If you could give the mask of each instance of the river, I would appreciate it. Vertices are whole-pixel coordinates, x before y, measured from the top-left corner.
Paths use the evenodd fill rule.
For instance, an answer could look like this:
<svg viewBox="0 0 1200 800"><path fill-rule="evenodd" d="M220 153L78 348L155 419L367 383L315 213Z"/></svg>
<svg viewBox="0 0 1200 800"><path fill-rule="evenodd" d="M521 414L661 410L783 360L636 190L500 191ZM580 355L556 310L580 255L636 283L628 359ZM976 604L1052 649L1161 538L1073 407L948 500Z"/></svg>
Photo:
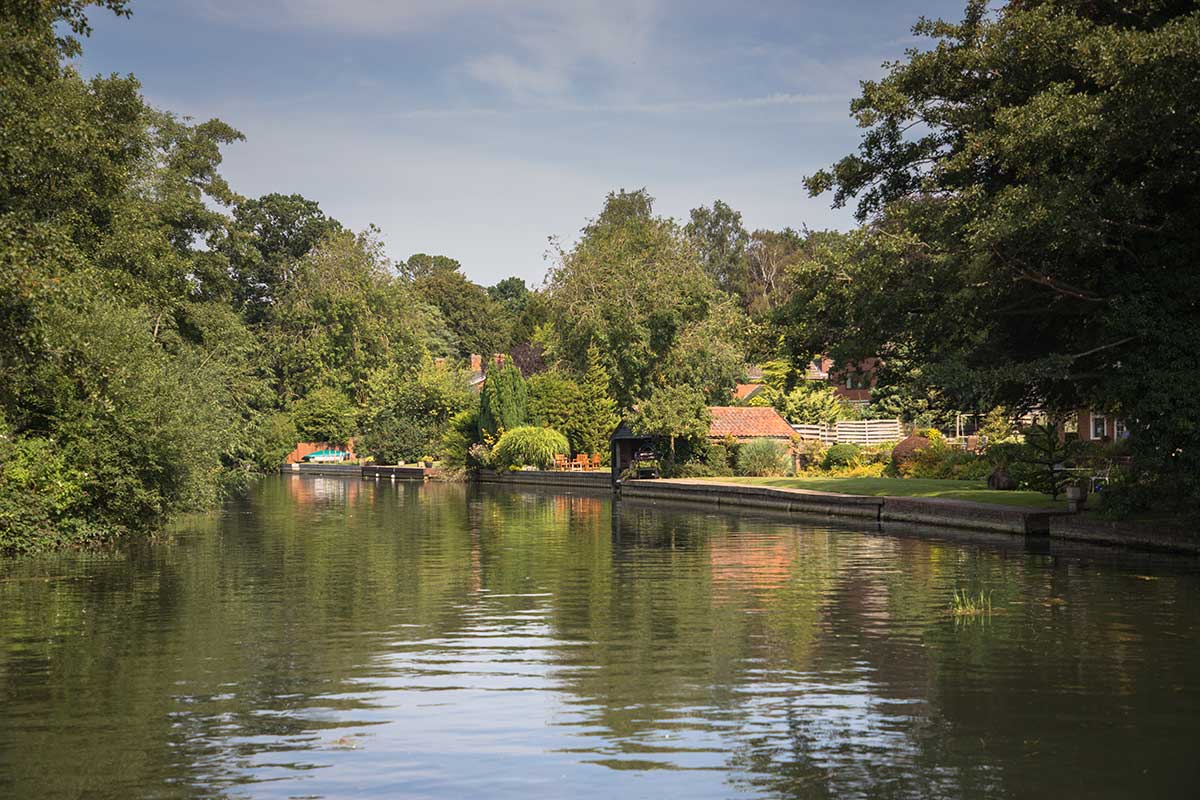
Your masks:
<svg viewBox="0 0 1200 800"><path fill-rule="evenodd" d="M184 520L160 543L0 562L0 798L393 798L853 798L1195 797L1200 762L1200 567L1195 559L1092 548L1056 550L1015 537L870 531L831 524L613 502L605 495L279 475L215 513ZM956 589L991 599L992 614L955 617L949 605Z"/></svg>

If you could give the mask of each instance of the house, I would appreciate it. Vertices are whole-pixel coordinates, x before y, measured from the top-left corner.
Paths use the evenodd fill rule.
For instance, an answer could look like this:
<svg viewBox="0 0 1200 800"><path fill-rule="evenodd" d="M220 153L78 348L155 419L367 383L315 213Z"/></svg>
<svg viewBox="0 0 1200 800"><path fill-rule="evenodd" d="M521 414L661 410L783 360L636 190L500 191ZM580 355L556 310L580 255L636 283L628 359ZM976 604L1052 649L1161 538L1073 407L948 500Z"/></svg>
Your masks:
<svg viewBox="0 0 1200 800"><path fill-rule="evenodd" d="M714 444L724 443L728 438L743 443L758 439L776 440L790 452L795 432L791 425L772 407L719 406L707 408L711 416L708 438ZM654 437L635 434L627 421L623 421L612 435L610 443L612 479L615 485L620 475L644 457L648 457L653 451L655 443Z"/></svg>
<svg viewBox="0 0 1200 800"><path fill-rule="evenodd" d="M770 407L719 406L709 408L711 419L709 434L710 441L718 443L728 438L743 442L761 438L775 439L790 445L792 439L795 435L795 431L779 412Z"/></svg>
<svg viewBox="0 0 1200 800"><path fill-rule="evenodd" d="M759 394L766 388L766 384L762 383L740 383L735 386L733 393L733 401L739 403L744 403Z"/></svg>
<svg viewBox="0 0 1200 800"><path fill-rule="evenodd" d="M1129 433L1124 420L1114 414L1090 410L1080 410L1072 421L1076 423L1076 430L1080 441L1112 442L1127 438ZM1069 433L1070 426L1068 424L1067 429Z"/></svg>

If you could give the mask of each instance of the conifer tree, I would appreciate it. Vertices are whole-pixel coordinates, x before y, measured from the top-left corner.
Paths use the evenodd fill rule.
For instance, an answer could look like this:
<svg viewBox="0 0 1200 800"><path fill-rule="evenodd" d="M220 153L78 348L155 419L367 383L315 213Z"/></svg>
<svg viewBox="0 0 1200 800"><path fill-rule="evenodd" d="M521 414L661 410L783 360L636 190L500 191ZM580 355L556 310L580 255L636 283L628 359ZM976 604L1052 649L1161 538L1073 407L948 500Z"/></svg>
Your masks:
<svg viewBox="0 0 1200 800"><path fill-rule="evenodd" d="M479 424L481 437L485 441L497 439L505 431L528 423L527 385L518 368L506 358L503 363L491 367L487 372L481 396Z"/></svg>
<svg viewBox="0 0 1200 800"><path fill-rule="evenodd" d="M602 362L599 348L594 343L589 346L587 353L587 369L581 386L582 392L577 428L579 435L579 446L582 451L590 453L606 452L608 440L619 421L616 401L609 393L610 377Z"/></svg>

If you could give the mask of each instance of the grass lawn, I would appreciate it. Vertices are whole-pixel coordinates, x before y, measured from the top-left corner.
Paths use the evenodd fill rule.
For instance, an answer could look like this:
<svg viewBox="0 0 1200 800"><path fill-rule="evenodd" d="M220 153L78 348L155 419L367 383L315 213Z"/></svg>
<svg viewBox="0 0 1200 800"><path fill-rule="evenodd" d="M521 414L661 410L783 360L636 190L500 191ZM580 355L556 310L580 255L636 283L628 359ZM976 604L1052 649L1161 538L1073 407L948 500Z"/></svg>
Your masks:
<svg viewBox="0 0 1200 800"><path fill-rule="evenodd" d="M996 491L987 489L984 481L941 480L931 479L808 477L785 478L722 477L706 480L819 491L868 496L927 497L1036 508L1065 509L1065 500L1053 501L1047 496L1034 491Z"/></svg>

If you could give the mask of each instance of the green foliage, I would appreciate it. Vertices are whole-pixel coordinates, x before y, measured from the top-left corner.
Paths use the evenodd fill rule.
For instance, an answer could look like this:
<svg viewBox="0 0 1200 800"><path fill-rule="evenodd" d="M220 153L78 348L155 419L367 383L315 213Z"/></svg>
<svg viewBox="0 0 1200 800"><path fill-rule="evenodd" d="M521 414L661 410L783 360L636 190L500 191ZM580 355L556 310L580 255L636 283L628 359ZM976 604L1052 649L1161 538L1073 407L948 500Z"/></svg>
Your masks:
<svg viewBox="0 0 1200 800"><path fill-rule="evenodd" d="M369 377L378 370L397 365L404 370L418 366L429 329L435 329L432 312L414 299L408 289L391 274L376 236L339 233L329 237L294 264L291 274L281 288L264 331L271 356L275 389L284 398L302 397L320 386L336 386L358 402L366 400Z"/></svg>
<svg viewBox="0 0 1200 800"><path fill-rule="evenodd" d="M703 442L707 437L711 421L711 416L702 394L692 387L667 385L655 388L648 398L639 401L636 412L631 422L631 429L638 435L668 440L670 460L675 461L676 440L684 439Z"/></svg>
<svg viewBox="0 0 1200 800"><path fill-rule="evenodd" d="M529 418L527 385L520 372L507 358L502 364L491 366L487 371L480 398L481 403L479 419L480 438L484 441L495 440L508 430L525 425Z"/></svg>
<svg viewBox="0 0 1200 800"><path fill-rule="evenodd" d="M479 405L474 405L459 412L450 419L444 430L438 449L444 464L448 469L461 470L471 466L471 448L478 444L479 416Z"/></svg>
<svg viewBox="0 0 1200 800"><path fill-rule="evenodd" d="M573 428L577 433L577 450L591 454L607 452L609 440L619 421L616 401L609 395L611 382L598 347L593 344L587 350L587 368L580 386L580 405Z"/></svg>
<svg viewBox="0 0 1200 800"><path fill-rule="evenodd" d="M831 446L825 452L822 463L822 468L826 471L854 466L859 462L860 454L860 448L856 445L849 443L839 443Z"/></svg>
<svg viewBox="0 0 1200 800"><path fill-rule="evenodd" d="M377 464L398 464L402 462L414 462L429 454L433 444L437 439L436 430L431 422L401 414L393 409L387 409L373 416L358 445L358 451L367 453Z"/></svg>
<svg viewBox="0 0 1200 800"><path fill-rule="evenodd" d="M652 215L652 199L645 191L610 193L598 218L584 228L582 237L571 251L561 250L547 282L551 324L546 330L551 352L566 365L580 373L586 372L589 347L597 346L610 376L610 394L621 408L628 408L635 397L647 395L676 360L674 352L682 332L707 318L716 287L705 273L688 238L674 221Z"/></svg>
<svg viewBox="0 0 1200 800"><path fill-rule="evenodd" d="M998 406L990 411L986 416L977 433L981 439L986 439L987 447L989 451L996 446L1020 442L1020 434L1013 422L1011 414L1004 408Z"/></svg>
<svg viewBox="0 0 1200 800"><path fill-rule="evenodd" d="M749 242L749 235L743 226L741 214L720 200L716 200L710 208L702 206L691 210L690 219L684 230L697 252L706 272L717 287L723 291L744 298L749 290L746 258L746 249Z"/></svg>
<svg viewBox="0 0 1200 800"><path fill-rule="evenodd" d="M1056 499L1074 478L1062 469L1078 450L1078 441L1061 437L1056 425L1049 424L1032 426L1024 431L1025 443L1021 461L1033 467L1033 471L1030 477L1030 485L1034 490L1047 494Z"/></svg>
<svg viewBox="0 0 1200 800"><path fill-rule="evenodd" d="M44 438L15 437L6 429L0 439L0 555L12 555L67 544L73 544L104 533L83 521L87 508L87 498L84 490L85 476L69 466L54 442Z"/></svg>
<svg viewBox="0 0 1200 800"><path fill-rule="evenodd" d="M504 307L495 301L486 289L471 281L462 273L459 262L445 256L413 254L403 266L403 272L411 281L411 286L416 296L437 309L453 336L457 356L465 358L472 354L481 354L486 358L510 345L505 322Z"/></svg>
<svg viewBox="0 0 1200 800"><path fill-rule="evenodd" d="M249 447L254 466L262 473L277 470L301 438L290 414L283 412L262 413L256 417L251 428Z"/></svg>
<svg viewBox="0 0 1200 800"><path fill-rule="evenodd" d="M552 429L534 426L522 426L506 430L500 437L492 451L493 462L497 469L515 469L525 466L531 466L540 469L549 469L553 464L555 455L569 455L569 445L565 436Z"/></svg>
<svg viewBox="0 0 1200 800"><path fill-rule="evenodd" d="M569 440L573 452L584 452L579 424L583 414L583 390L579 384L560 370L554 369L533 375L527 380L529 417L531 422L562 432Z"/></svg>
<svg viewBox="0 0 1200 800"><path fill-rule="evenodd" d="M344 444L357 432L358 411L345 395L333 388L323 387L313 391L293 405L291 413L292 421L301 439L305 441Z"/></svg>
<svg viewBox="0 0 1200 800"><path fill-rule="evenodd" d="M1200 360L1200 316L1196 311L1200 200L1200 85L1193 79L1200 69L1200 18L1193 3L1012 2L994 14L975 0L959 24L923 19L914 31L935 41L929 49L914 48L879 81L867 81L852 108L864 133L858 151L807 180L811 193L833 190L835 206L857 199L859 218L870 223L798 266L794 300L780 317L792 349L910 361L919 371L919 381L957 408L1028 407L1035 403L1055 413L1097 406L1120 410L1130 429L1137 471L1162 488L1161 502L1193 508L1200 494L1200 374L1190 366Z"/></svg>
<svg viewBox="0 0 1200 800"><path fill-rule="evenodd" d="M781 476L786 474L789 468L786 447L780 443L770 439L760 438L743 444L738 454L737 474L747 476Z"/></svg>
<svg viewBox="0 0 1200 800"><path fill-rule="evenodd" d="M399 460L412 461L437 451L450 423L457 415L475 407L476 399L468 384L467 372L445 361L436 361L426 356L416 370L404 370L400 365L392 364L373 373L368 382L367 411L362 448L379 463L395 463Z"/></svg>
<svg viewBox="0 0 1200 800"><path fill-rule="evenodd" d="M723 444L715 444L710 445L705 455L705 463L713 475L727 475L731 473L730 464L730 453L727 447Z"/></svg>

